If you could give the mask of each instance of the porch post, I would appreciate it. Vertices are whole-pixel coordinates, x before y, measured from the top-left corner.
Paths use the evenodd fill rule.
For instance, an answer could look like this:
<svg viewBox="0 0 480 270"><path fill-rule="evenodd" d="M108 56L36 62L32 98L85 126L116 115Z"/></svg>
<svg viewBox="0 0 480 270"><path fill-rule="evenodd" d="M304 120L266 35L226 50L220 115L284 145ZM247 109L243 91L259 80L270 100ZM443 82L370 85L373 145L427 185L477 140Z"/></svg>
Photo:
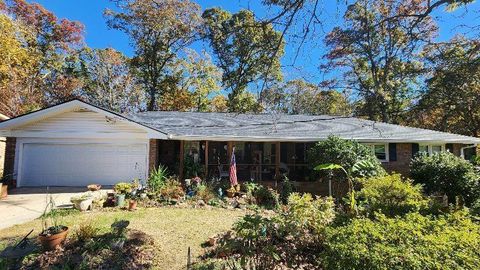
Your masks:
<svg viewBox="0 0 480 270"><path fill-rule="evenodd" d="M230 162L233 150L233 143L234 142L230 141L228 142L227 143L227 148L228 164L230 164Z"/></svg>
<svg viewBox="0 0 480 270"><path fill-rule="evenodd" d="M208 176L208 166L209 162L208 158L209 146L209 141L205 141L204 157L205 163L205 180L207 180Z"/></svg>
<svg viewBox="0 0 480 270"><path fill-rule="evenodd" d="M280 176L280 163L281 159L280 154L281 151L280 142L276 142L275 145L275 179L277 180Z"/></svg>
<svg viewBox="0 0 480 270"><path fill-rule="evenodd" d="M183 176L184 169L184 140L180 141L180 152L179 169L179 177L181 181L185 179L183 179L184 175Z"/></svg>

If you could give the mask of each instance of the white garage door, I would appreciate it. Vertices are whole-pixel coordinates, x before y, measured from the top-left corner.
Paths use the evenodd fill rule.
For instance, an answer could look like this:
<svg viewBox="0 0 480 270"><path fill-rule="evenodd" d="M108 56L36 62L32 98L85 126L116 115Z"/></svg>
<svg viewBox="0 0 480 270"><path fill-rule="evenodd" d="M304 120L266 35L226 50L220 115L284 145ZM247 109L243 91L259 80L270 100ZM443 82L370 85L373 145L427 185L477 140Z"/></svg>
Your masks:
<svg viewBox="0 0 480 270"><path fill-rule="evenodd" d="M145 179L147 158L147 144L59 144L25 143L23 147L21 167L20 174L21 172L20 186L85 186L89 184L96 183L104 185L112 185L121 181L130 181L136 178Z"/></svg>

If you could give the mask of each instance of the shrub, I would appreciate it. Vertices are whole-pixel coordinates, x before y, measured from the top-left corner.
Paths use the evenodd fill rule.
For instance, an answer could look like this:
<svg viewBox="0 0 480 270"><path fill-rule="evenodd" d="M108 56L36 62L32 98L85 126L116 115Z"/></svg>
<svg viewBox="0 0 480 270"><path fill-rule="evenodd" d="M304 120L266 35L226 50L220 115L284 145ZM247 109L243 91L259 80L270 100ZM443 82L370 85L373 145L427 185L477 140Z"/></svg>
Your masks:
<svg viewBox="0 0 480 270"><path fill-rule="evenodd" d="M254 196L257 203L259 205L263 206L268 209L275 209L279 204L279 197L278 193L274 190L270 188L260 185L253 192L253 196Z"/></svg>
<svg viewBox="0 0 480 270"><path fill-rule="evenodd" d="M176 179L172 178L165 180L165 183L160 190L160 195L161 195L163 199L169 200L174 199L179 199L185 195L181 183Z"/></svg>
<svg viewBox="0 0 480 270"><path fill-rule="evenodd" d="M366 213L371 214L375 212L379 212L389 216L403 215L409 212L413 212L418 211L427 207L429 202L422 194L422 187L419 185L415 185L408 179L403 180L400 174L392 174L394 175L389 175L363 179L361 180L362 188L357 194L357 200L360 206L365 209Z"/></svg>
<svg viewBox="0 0 480 270"><path fill-rule="evenodd" d="M75 236L78 241L82 242L86 242L91 239L95 237L99 231L99 228L95 227L91 222L83 222L85 223L81 223L75 231Z"/></svg>
<svg viewBox="0 0 480 270"><path fill-rule="evenodd" d="M161 165L156 169L154 168L151 173L147 181L148 186L152 192L158 192L163 186L168 177L168 171L166 167L162 165Z"/></svg>
<svg viewBox="0 0 480 270"><path fill-rule="evenodd" d="M337 164L342 166L348 171L352 171L353 166L360 161L363 161L370 166L359 167L353 171L352 177L359 177L376 175L380 175L385 172L380 163L370 148L355 141L342 139L335 136L330 136L327 140L321 141L309 150L307 155L309 164L312 171L318 164ZM325 172L313 171L313 178L316 179L325 176ZM344 179L346 177L341 173L335 173L335 177Z"/></svg>
<svg viewBox="0 0 480 270"><path fill-rule="evenodd" d="M210 201L216 197L216 195L212 188L210 186L203 184L198 184L196 188L196 195L195 193L196 198L203 200L205 203L209 203Z"/></svg>
<svg viewBox="0 0 480 270"><path fill-rule="evenodd" d="M288 202L288 199L291 193L292 194L294 191L294 187L292 182L286 177L285 177L281 185L280 194L280 198L282 203L285 204Z"/></svg>
<svg viewBox="0 0 480 270"><path fill-rule="evenodd" d="M307 193L301 195L298 193L292 193L288 198L287 207L282 216L283 223L288 225L291 234L297 233L303 233L304 229L311 231L316 234L322 233L326 226L332 222L335 217L334 202L331 197L327 198L313 198L311 194Z"/></svg>
<svg viewBox="0 0 480 270"><path fill-rule="evenodd" d="M430 156L423 154L416 156L411 163L411 176L414 181L423 185L425 191L429 194L438 192L447 195L450 202L455 202L455 196L462 196L469 207L479 196L479 186L480 177L471 163L448 152L436 153Z"/></svg>
<svg viewBox="0 0 480 270"><path fill-rule="evenodd" d="M365 219L353 219L348 225L327 228L325 234L324 250L321 254L321 259L324 269L442 269L480 269L480 262L478 254L480 247L480 226L472 222L464 211L460 211L452 214L435 218L423 216L417 213L410 213L401 218L389 218L383 215L379 215L376 220Z"/></svg>

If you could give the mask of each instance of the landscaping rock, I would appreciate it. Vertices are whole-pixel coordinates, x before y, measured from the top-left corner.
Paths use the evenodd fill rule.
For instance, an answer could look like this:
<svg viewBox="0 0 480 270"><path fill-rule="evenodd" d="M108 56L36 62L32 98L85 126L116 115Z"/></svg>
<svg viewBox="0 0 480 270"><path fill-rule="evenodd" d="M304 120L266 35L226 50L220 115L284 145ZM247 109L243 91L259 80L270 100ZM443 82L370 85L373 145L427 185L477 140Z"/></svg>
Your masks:
<svg viewBox="0 0 480 270"><path fill-rule="evenodd" d="M206 205L206 203L202 200L201 199L197 201L196 205L200 207L205 207Z"/></svg>

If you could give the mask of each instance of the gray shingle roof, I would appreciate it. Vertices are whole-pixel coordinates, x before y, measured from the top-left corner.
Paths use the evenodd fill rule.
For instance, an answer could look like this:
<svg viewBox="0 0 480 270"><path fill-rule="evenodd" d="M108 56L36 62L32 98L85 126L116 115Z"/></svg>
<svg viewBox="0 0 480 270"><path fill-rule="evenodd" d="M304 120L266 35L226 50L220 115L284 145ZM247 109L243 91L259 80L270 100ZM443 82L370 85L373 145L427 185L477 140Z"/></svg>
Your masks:
<svg viewBox="0 0 480 270"><path fill-rule="evenodd" d="M171 139L201 140L205 139L214 140L270 141L316 141L324 139L331 135L335 135L347 139L352 139L364 142L426 142L463 143L467 144L480 143L480 139L461 135L370 121L351 117L340 117L321 115L314 116L308 115L262 114L209 113L155 111L139 113L127 116L132 120L142 124L169 134Z"/></svg>

